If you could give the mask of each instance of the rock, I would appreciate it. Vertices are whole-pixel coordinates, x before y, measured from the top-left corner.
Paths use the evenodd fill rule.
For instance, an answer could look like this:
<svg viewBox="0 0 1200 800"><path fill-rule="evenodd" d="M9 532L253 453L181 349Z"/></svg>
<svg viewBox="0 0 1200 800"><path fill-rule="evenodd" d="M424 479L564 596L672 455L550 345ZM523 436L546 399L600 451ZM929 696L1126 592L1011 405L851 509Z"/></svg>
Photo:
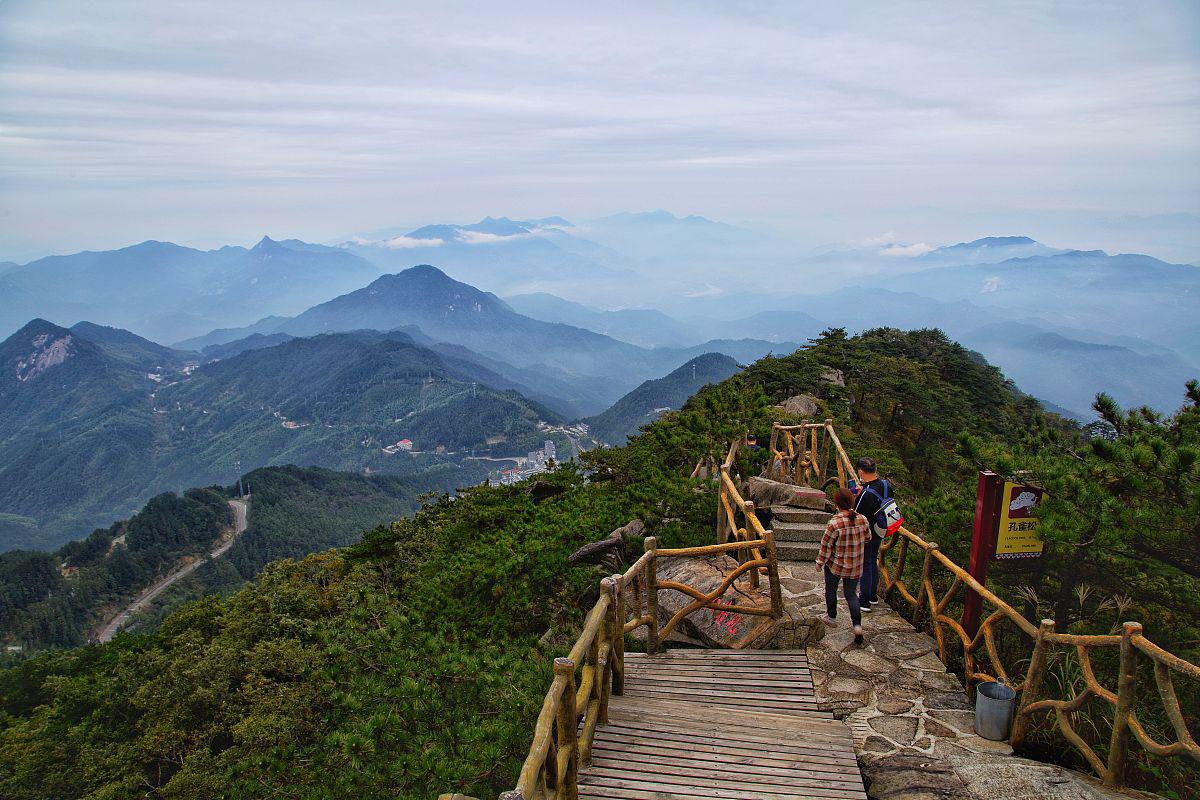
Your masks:
<svg viewBox="0 0 1200 800"><path fill-rule="evenodd" d="M709 647L728 648L761 638L776 622L767 616L748 615L711 608L704 608L691 613L678 624L677 629ZM658 563L658 582L671 581L686 585L706 595L715 590L738 565L736 560L728 556L705 558L663 558ZM751 594L748 588L748 580L740 578L719 599L726 605L752 605L765 609L770 609L768 580L763 576L758 594ZM672 590L661 590L659 594L660 628L665 625L676 612L693 602L693 598L683 592Z"/></svg>
<svg viewBox="0 0 1200 800"><path fill-rule="evenodd" d="M926 635L911 630L907 632L891 632L878 634L872 638L871 644L874 649L887 657L902 660L914 659L931 652L936 648L935 642Z"/></svg>
<svg viewBox="0 0 1200 800"><path fill-rule="evenodd" d="M927 712L928 716L964 734L973 734L974 711L952 710L932 710Z"/></svg>
<svg viewBox="0 0 1200 800"><path fill-rule="evenodd" d="M920 690L920 673L914 671L902 669L898 669L887 676L887 682L891 687Z"/></svg>
<svg viewBox="0 0 1200 800"><path fill-rule="evenodd" d="M828 681L824 688L824 693L834 700L853 700L865 704L868 698L871 684L866 681L852 677L836 676Z"/></svg>
<svg viewBox="0 0 1200 800"><path fill-rule="evenodd" d="M868 674L885 676L895 669L894 663L866 650L851 650L843 654L844 661L861 669Z"/></svg>
<svg viewBox="0 0 1200 800"><path fill-rule="evenodd" d="M936 737L949 738L957 738L957 734L954 730L943 725L931 719L924 720L924 729L926 733Z"/></svg>
<svg viewBox="0 0 1200 800"><path fill-rule="evenodd" d="M964 693L959 692L932 692L926 694L923 701L927 709L959 709L970 710L971 706Z"/></svg>
<svg viewBox="0 0 1200 800"><path fill-rule="evenodd" d="M945 666L935 652L928 652L916 658L904 660L904 666L916 669L944 672Z"/></svg>
<svg viewBox="0 0 1200 800"><path fill-rule="evenodd" d="M871 728L897 744L903 746L910 745L917 734L918 721L915 717L895 716L880 716L869 719L868 723Z"/></svg>
<svg viewBox="0 0 1200 800"><path fill-rule="evenodd" d="M841 387L845 387L845 377L843 371L839 369L831 369L820 376L824 382Z"/></svg>
<svg viewBox="0 0 1200 800"><path fill-rule="evenodd" d="M755 503L757 508L766 508L777 505L785 505L822 510L826 509L827 497L825 492L813 488L784 483L759 476L750 477L745 489L745 497Z"/></svg>
<svg viewBox="0 0 1200 800"><path fill-rule="evenodd" d="M951 691L963 691L962 686L956 675L940 671L929 671L920 673L920 682L923 688L930 690Z"/></svg>
<svg viewBox="0 0 1200 800"><path fill-rule="evenodd" d="M895 715L907 713L912 709L913 703L906 700L888 698L877 701L876 708L882 713L888 715Z"/></svg>
<svg viewBox="0 0 1200 800"><path fill-rule="evenodd" d="M819 618L798 609L792 609L783 618L775 622L768 635L750 644L753 648L786 650L803 649L818 642L825 636L826 626Z"/></svg>
<svg viewBox="0 0 1200 800"><path fill-rule="evenodd" d="M1064 768L1021 758L1008 757L970 756L950 759L956 773L974 795L983 798L1036 798L1040 800L1106 800L1110 798L1128 798L1134 795L1103 788L1093 779Z"/></svg>
<svg viewBox="0 0 1200 800"><path fill-rule="evenodd" d="M892 754L860 763L869 798L873 800L974 800L949 762L922 754Z"/></svg>
<svg viewBox="0 0 1200 800"><path fill-rule="evenodd" d="M807 419L812 419L817 415L819 408L816 398L810 394L802 394L790 397L781 404L782 409L787 413L795 416Z"/></svg>
<svg viewBox="0 0 1200 800"><path fill-rule="evenodd" d="M867 737L862 749L866 752L885 753L893 752L896 748L891 742L879 736L874 735Z"/></svg>

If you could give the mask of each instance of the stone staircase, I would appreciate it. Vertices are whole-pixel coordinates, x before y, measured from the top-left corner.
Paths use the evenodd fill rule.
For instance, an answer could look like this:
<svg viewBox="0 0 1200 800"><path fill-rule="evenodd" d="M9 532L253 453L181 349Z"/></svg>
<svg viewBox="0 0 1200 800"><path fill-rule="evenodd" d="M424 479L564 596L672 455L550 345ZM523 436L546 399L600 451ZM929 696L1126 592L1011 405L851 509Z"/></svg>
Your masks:
<svg viewBox="0 0 1200 800"><path fill-rule="evenodd" d="M820 541L831 513L823 509L801 507L790 505L776 505L771 507L773 518L772 528L775 536L778 560L786 562L814 562L818 553Z"/></svg>

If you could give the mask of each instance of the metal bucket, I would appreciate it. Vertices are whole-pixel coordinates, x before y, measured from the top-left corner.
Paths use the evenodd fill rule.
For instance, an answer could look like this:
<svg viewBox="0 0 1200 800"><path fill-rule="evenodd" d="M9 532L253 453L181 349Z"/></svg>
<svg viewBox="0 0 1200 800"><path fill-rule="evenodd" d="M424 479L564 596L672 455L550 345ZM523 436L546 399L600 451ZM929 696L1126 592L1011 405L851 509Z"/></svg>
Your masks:
<svg viewBox="0 0 1200 800"><path fill-rule="evenodd" d="M1010 687L1000 682L983 682L977 688L974 730L977 734L989 740L1000 741L1007 740L1015 710L1016 692Z"/></svg>

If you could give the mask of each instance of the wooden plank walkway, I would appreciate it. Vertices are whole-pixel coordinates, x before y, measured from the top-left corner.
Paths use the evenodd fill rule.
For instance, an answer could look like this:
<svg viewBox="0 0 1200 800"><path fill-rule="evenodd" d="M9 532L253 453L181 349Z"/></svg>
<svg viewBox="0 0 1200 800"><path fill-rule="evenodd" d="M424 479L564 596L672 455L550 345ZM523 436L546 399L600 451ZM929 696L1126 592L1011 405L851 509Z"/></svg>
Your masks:
<svg viewBox="0 0 1200 800"><path fill-rule="evenodd" d="M806 655L801 651L672 650L659 655L625 653L625 694L611 697L608 724L597 729L591 765L580 772L579 798L615 800L698 800L702 798L745 800L866 799L849 729L829 713L818 711Z"/></svg>

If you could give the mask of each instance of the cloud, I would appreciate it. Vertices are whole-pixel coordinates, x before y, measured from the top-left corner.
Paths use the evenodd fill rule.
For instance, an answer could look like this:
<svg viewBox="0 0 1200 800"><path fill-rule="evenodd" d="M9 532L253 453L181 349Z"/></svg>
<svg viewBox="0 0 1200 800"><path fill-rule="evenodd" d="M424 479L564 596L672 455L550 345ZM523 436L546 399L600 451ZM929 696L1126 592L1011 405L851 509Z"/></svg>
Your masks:
<svg viewBox="0 0 1200 800"><path fill-rule="evenodd" d="M1001 279L997 276L991 276L985 279L983 286L980 291L981 294L987 293L991 293L999 291L1001 287Z"/></svg>
<svg viewBox="0 0 1200 800"><path fill-rule="evenodd" d="M725 293L725 289L709 284L705 284L705 288L700 290L696 290L689 292L685 292L684 296L688 298L701 298L718 296Z"/></svg>
<svg viewBox="0 0 1200 800"><path fill-rule="evenodd" d="M390 249L406 249L426 247L436 247L445 243L439 239L427 239L404 236L398 236L383 240L366 238L359 236L353 236L345 243L366 247L374 246Z"/></svg>
<svg viewBox="0 0 1200 800"><path fill-rule="evenodd" d="M922 255L936 249L933 245L921 242L909 245L904 245L894 244L884 247L879 250L880 255L889 257L910 258Z"/></svg>
<svg viewBox="0 0 1200 800"><path fill-rule="evenodd" d="M478 244L488 244L505 243L533 237L533 233L524 233L508 235L501 235L477 231L459 230L456 234L456 238L463 243L471 245Z"/></svg>
<svg viewBox="0 0 1200 800"><path fill-rule="evenodd" d="M382 244L389 249L407 249L425 247L434 247L441 246L444 242L440 239L430 239L416 238L405 236L396 236L386 240Z"/></svg>
<svg viewBox="0 0 1200 800"><path fill-rule="evenodd" d="M1200 6L1183 0L1143 5L1134 16L1118 5L1027 4L994 13L981 4L953 4L937 14L915 15L905 5L866 1L849 11L813 4L699 4L684 15L664 4L622 2L593 9L557 3L514 11L505 5L368 1L340 5L314 0L157 4L152 15L136 0L0 4L0 207L0 243L17 239L59 250L164 237L208 246L248 238L264 227L315 240L407 221L550 213L586 219L636 207L665 207L727 219L776 220L795 229L811 227L815 244L889 226L945 241L961 232L930 229L949 214L1086 208L1094 216L1198 211L1194 165L1200 160L1200 55L1194 40ZM891 231L864 244L882 248L895 240Z"/></svg>

